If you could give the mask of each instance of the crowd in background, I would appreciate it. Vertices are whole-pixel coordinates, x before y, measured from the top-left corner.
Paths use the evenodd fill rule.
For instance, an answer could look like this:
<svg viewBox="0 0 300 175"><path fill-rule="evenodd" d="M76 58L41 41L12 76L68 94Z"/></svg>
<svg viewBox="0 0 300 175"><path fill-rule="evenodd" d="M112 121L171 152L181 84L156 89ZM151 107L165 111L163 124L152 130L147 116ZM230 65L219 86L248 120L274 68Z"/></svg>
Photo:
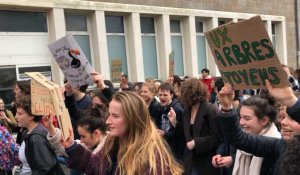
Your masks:
<svg viewBox="0 0 300 175"><path fill-rule="evenodd" d="M267 89L247 89L239 92L221 79L211 76L208 69L203 69L200 78L188 77L181 78L176 75L171 75L167 81L156 80L149 78L142 82L130 83L127 75L123 74L118 88L115 88L112 82L103 79L99 73L95 72L91 74L95 86L91 88L87 85L74 88L65 80L63 95L71 120L72 128L70 135L66 140L62 140L62 132L55 115L38 116L31 113L30 80L17 82L15 86L15 99L7 109L4 101L0 97L0 144L1 148L0 153L0 174L12 174L13 166L18 166L17 174L24 175L36 175L47 174L55 175L65 174L62 166L67 165L70 169L70 174L107 175L117 174L140 175L144 174L228 175L237 175L300 174L299 168L300 160L298 135L300 134L300 102L297 96L299 88L300 71L292 71L286 66L282 66L292 87L280 88L273 88L267 80ZM11 137L11 133L17 133L16 141Z"/></svg>

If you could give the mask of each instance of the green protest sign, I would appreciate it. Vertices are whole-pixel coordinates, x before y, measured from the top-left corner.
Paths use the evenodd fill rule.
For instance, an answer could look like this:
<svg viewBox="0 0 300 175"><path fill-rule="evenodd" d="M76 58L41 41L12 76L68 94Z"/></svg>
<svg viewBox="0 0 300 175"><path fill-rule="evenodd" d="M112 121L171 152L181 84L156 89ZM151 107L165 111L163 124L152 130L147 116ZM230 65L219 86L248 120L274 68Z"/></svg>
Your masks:
<svg viewBox="0 0 300 175"><path fill-rule="evenodd" d="M269 80L274 87L285 87L289 85L287 79L280 62L269 38L268 34L259 15L252 18L236 23L227 24L211 30L205 33L206 38L208 42L216 63L224 80L232 84L235 89L240 89L240 90L249 88L254 89L265 88L265 79Z"/></svg>

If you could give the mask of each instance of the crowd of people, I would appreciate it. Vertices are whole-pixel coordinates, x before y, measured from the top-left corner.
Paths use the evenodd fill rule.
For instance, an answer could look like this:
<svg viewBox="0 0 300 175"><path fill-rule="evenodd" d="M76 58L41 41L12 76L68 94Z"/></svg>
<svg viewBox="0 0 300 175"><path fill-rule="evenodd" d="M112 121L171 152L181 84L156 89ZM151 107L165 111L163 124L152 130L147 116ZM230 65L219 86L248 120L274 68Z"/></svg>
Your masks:
<svg viewBox="0 0 300 175"><path fill-rule="evenodd" d="M117 174L138 175L232 175L292 175L300 174L299 168L300 162L299 145L300 125L300 101L296 95L299 88L298 81L285 66L284 68L288 78L293 87L275 88L266 80L267 89L238 91L234 90L233 86L209 75L209 70L205 68L202 72L202 78L171 76L166 82L149 78L142 82L130 83L127 75L123 75L118 89L108 80L104 80L98 72L91 73L95 86L88 90L88 84L74 88L66 80L63 93L65 103L71 119L72 127L69 138L62 139L62 132L55 115L39 116L32 114L31 108L30 85L30 80L15 83L15 99L11 104L9 109L5 107L3 99L0 98L0 174L11 174L14 166L20 167L14 174L25 175L65 175L62 165L70 168L70 175L113 175ZM18 134L16 140L11 137L14 131Z"/></svg>

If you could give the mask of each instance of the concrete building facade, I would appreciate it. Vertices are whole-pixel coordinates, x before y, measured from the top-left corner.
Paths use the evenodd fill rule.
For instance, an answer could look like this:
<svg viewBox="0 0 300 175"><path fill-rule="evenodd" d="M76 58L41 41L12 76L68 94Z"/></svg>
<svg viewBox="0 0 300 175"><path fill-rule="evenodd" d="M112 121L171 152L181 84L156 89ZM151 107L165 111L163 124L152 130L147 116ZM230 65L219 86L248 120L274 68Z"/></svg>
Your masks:
<svg viewBox="0 0 300 175"><path fill-rule="evenodd" d="M175 50L174 58L175 62L174 73L182 76L186 75L193 76L200 74L201 69L206 67L210 69L212 75L218 76L219 74L213 58L205 39L204 32L214 28L222 24L247 19L258 14L261 16L278 55L282 63L297 67L297 55L295 25L294 1L290 0L273 1L269 0L257 0L156 0L152 1L136 0L85 1L75 0L0 0L0 76L4 78L0 85L0 95L9 96L13 80L21 80L25 78L24 71L39 71L52 78L56 82L62 85L63 75L47 48L48 44L68 34L73 35L96 71L100 72L106 79L111 79L111 65L113 60L122 60L122 72L129 75L130 81L143 81L149 77L165 80L168 76L169 54Z"/></svg>

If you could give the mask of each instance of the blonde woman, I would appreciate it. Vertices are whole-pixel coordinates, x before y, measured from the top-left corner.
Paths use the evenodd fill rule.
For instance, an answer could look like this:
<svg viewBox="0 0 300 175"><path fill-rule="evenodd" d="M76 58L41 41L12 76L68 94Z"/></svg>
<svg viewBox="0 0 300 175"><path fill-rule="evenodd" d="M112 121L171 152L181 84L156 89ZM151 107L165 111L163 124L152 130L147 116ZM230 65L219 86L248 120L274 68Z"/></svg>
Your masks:
<svg viewBox="0 0 300 175"><path fill-rule="evenodd" d="M88 174L94 175L117 174L139 175L146 174L157 175L164 174L180 175L183 171L180 165L175 160L163 139L158 133L153 123L149 114L148 109L144 101L136 95L130 92L120 92L115 94L109 107L109 116L106 122L109 128L110 133L103 148L94 156L88 151L87 151L81 146L75 143L72 135L63 143L70 158L70 167L75 168Z"/></svg>
<svg viewBox="0 0 300 175"><path fill-rule="evenodd" d="M148 107L148 108L150 115L158 128L159 125L159 120L161 116L162 109L160 105L160 102L157 101L155 97L156 89L154 83L145 83L142 85L141 92L141 96L145 102Z"/></svg>

